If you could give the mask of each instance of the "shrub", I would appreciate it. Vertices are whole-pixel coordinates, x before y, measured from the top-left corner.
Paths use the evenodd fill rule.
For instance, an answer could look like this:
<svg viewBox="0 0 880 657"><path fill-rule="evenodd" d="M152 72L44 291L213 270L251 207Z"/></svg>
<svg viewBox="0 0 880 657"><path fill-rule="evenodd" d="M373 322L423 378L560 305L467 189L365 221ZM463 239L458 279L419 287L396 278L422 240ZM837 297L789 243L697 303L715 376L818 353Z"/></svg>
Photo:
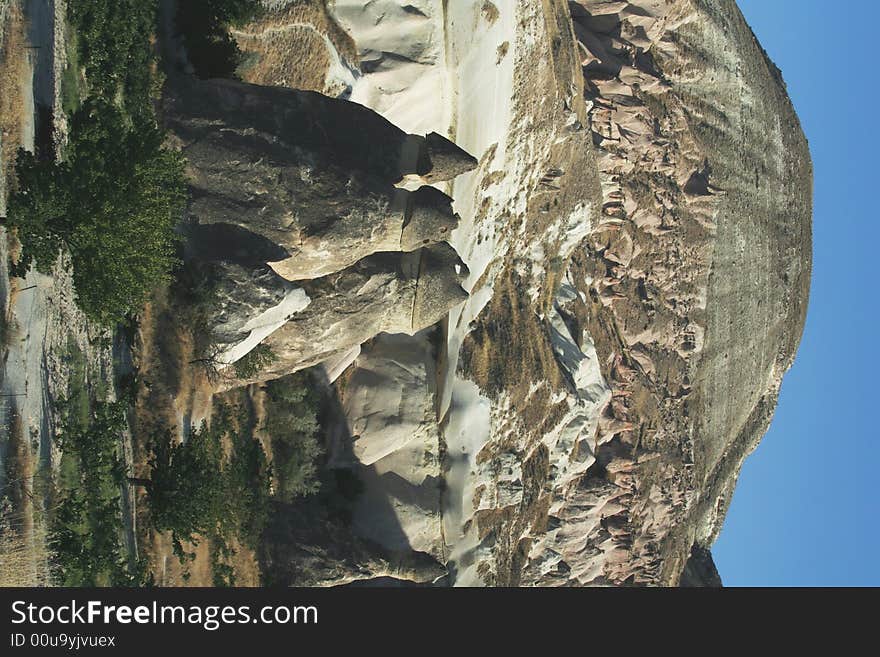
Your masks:
<svg viewBox="0 0 880 657"><path fill-rule="evenodd" d="M237 377L243 379L249 379L258 375L266 366L271 364L276 361L277 357L273 350L268 345L260 344L255 347L244 356L234 363L233 369Z"/></svg>
<svg viewBox="0 0 880 657"><path fill-rule="evenodd" d="M236 519L233 529L249 545L255 548L268 519L271 484L271 473L267 458L260 442L253 437L251 433L239 430L232 437L232 451L226 471L228 516Z"/></svg>
<svg viewBox="0 0 880 657"><path fill-rule="evenodd" d="M152 522L157 529L171 531L175 552L182 560L184 556L182 541L196 542L195 534L208 534L216 532L224 515L225 487L222 477L223 457L221 438L228 429L227 418L220 416L211 428L204 424L193 432L187 441L176 444L169 429L159 432L151 442L151 479L143 483L146 487Z"/></svg>
<svg viewBox="0 0 880 657"><path fill-rule="evenodd" d="M117 402L98 402L85 426L70 415L64 422L58 437L65 455L76 460L76 478L60 491L60 501L54 512L49 543L54 553L53 570L58 583L65 586L127 586L143 584L146 580L146 571L143 562L130 566L122 542L123 524L119 501L120 486L124 480L123 467L117 455L120 437L126 426L124 404Z"/></svg>
<svg viewBox="0 0 880 657"><path fill-rule="evenodd" d="M155 60L152 44L158 0L68 0L68 19L75 31L75 49L67 82L68 108L79 107L70 117L70 136L63 162L48 161L20 151L17 161L18 192L9 199L7 224L16 229L24 250L12 274L22 276L33 262L43 273L52 268L62 248L70 252L78 304L92 320L110 326L140 307L155 286L167 279L174 262L175 225L185 202L184 162L179 155L162 148L163 135L156 127L152 101L159 78L154 74ZM79 105L78 75L80 66L85 70L87 99Z"/></svg>
<svg viewBox="0 0 880 657"><path fill-rule="evenodd" d="M16 526L19 522L19 515L14 512L11 504L7 498L1 498L0 503L0 587L21 587L52 586L51 574L46 565L50 560L47 548L46 532L43 523L36 523L29 534L21 530Z"/></svg>
<svg viewBox="0 0 880 657"><path fill-rule="evenodd" d="M154 0L69 0L67 14L77 36L77 55L84 66L91 93L108 101L121 97L126 113L134 117L150 117L153 111L148 102L152 83L150 71L154 58L150 41L155 29L158 1Z"/></svg>

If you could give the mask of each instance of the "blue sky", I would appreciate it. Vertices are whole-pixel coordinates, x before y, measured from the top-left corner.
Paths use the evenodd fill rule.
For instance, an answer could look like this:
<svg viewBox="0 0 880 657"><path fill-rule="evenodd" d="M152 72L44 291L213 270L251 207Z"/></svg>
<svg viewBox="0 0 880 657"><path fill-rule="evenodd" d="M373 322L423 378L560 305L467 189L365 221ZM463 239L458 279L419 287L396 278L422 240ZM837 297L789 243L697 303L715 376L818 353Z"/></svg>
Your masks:
<svg viewBox="0 0 880 657"><path fill-rule="evenodd" d="M725 585L880 585L880 447L876 416L878 364L877 352L880 243L877 206L880 189L876 172L880 149L876 120L878 92L876 25L880 24L880 1L860 0L835 7L824 0L737 0L740 8L767 52L782 71L811 148L815 175L814 200L814 258L811 296L805 332L795 364L784 380L779 404L771 428L756 452L746 461L725 525L712 553Z"/></svg>

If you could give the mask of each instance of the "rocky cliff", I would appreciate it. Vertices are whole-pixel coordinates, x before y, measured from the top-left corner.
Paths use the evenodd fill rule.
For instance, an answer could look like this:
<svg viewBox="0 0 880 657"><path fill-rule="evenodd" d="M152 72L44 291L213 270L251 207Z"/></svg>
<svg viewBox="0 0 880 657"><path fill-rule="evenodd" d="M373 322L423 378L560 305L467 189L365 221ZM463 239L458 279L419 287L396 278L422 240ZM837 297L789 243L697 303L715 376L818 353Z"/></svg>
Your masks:
<svg viewBox="0 0 880 657"><path fill-rule="evenodd" d="M466 295L458 283L464 265L444 239L458 224L450 197L427 183L449 180L477 165L472 157L435 132L425 136L409 135L365 107L312 92L253 85L223 80L202 81L179 79L166 96L164 116L169 130L187 160L191 198L187 231L191 257L217 264L219 293L210 322L221 364L232 364L262 341L278 356L272 367L251 378L266 381L321 362L335 352L344 352L383 332L416 332L435 323ZM229 387L245 380L227 381Z"/></svg>
<svg viewBox="0 0 880 657"><path fill-rule="evenodd" d="M767 430L783 375L794 358L805 317L810 275L812 176L809 151L778 70L766 57L732 0L537 1L411 0L270 2L259 23L235 32L243 48L257 52L259 64L242 70L246 82L188 81L171 88L165 118L189 164L192 197L188 236L193 256L217 263L221 284L211 319L221 367L236 362L262 342L276 358L252 378L223 377L222 389L266 380L318 365L339 405L326 436L330 467L350 470L362 484L349 527L313 531L302 554L322 554L319 565L285 569L287 583L330 584L382 577L471 585L718 584L708 549L719 531L742 463ZM313 62L309 83L290 67L294 61ZM279 569L294 556L275 554ZM283 33L285 48L268 47Z"/></svg>

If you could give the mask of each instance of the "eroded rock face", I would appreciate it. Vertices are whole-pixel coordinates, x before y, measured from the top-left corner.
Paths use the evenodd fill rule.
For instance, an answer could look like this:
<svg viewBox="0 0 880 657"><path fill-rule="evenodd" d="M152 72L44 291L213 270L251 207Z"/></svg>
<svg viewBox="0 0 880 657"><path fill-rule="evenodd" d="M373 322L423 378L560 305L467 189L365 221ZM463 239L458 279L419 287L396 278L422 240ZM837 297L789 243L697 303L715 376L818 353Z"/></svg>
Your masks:
<svg viewBox="0 0 880 657"><path fill-rule="evenodd" d="M186 80L167 97L166 119L188 160L192 200L190 214L199 225L235 226L259 235L279 248L270 266L288 280L314 279L343 269L375 252L411 251L444 240L458 222L449 197L431 186L411 191L394 186L406 177L435 181L449 179L475 165L474 159L436 134L427 138L407 134L363 106L314 93L231 82Z"/></svg>
<svg viewBox="0 0 880 657"><path fill-rule="evenodd" d="M224 389L259 381L268 381L320 363L360 345L383 332L413 334L434 324L468 296L460 284L461 276L467 271L450 245L443 243L409 253L380 253L369 256L343 271L310 281L302 281L296 286L266 268L253 273L242 273L238 267L223 267L224 288L229 289L226 297L268 299L264 306L269 307L272 299L280 301L273 311L261 308L259 316L264 317L270 312L278 313L282 300L304 295L308 302L285 315L274 329L263 336L261 342L272 350L274 359L249 379L236 379L227 371L219 384ZM215 320L220 328L235 323L229 318L232 303L220 303ZM246 309L249 304L241 302L234 307Z"/></svg>
<svg viewBox="0 0 880 657"><path fill-rule="evenodd" d="M432 392L435 375L433 359L425 359L417 339L406 336L382 334L358 357L346 385L345 412L350 421L353 455L360 464L371 465L415 440L435 415ZM426 389L427 395L416 395L412 391ZM374 394L378 389L382 393L378 397Z"/></svg>
<svg viewBox="0 0 880 657"><path fill-rule="evenodd" d="M410 20L408 29L419 34L420 54L410 66L382 56L371 81L352 92L385 113L406 118L406 98L424 85L435 85L437 67L468 53L453 73L460 95L448 133L481 159L480 168L455 182L452 195L463 221L450 240L475 274L465 284L471 299L449 317L438 395L439 416L447 453L461 453L466 469L446 461L445 537L457 536L458 525L469 527L448 547L458 583L513 584L677 584L695 545L709 545L717 533L741 463L766 430L783 372L789 367L803 326L809 278L811 173L808 149L776 68L769 63L732 1L587 1L536 5L519 3L462 3L444 10L424 2L422 18ZM340 3L340 12L356 43L364 36L362 58L404 49L405 43L374 30L351 3ZM493 96L503 101L491 126L474 119L467 99L480 97L473 76L498 87ZM521 161L541 174L534 180L516 171ZM477 60L494 52L496 70ZM599 176L596 187L582 173L591 169ZM588 140L577 139L579 127L587 128ZM512 190L526 191L521 202Z"/></svg>
<svg viewBox="0 0 880 657"><path fill-rule="evenodd" d="M411 550L391 551L374 542L357 537L339 520L330 517L315 504L308 504L278 508L273 511L273 521L268 530L268 539L261 558L268 582L277 586L315 586L344 585L359 581L384 578L428 584L445 575L444 566L429 555Z"/></svg>
<svg viewBox="0 0 880 657"><path fill-rule="evenodd" d="M804 323L810 274L811 169L809 151L779 74L761 49L732 0L675 0L506 2L419 0L364 3L337 0L327 6L352 39L362 65L351 95L409 130L438 134L418 143L382 126L390 141L361 163L330 158L321 183L336 187L355 169L369 209L373 191L388 203L359 222L355 194L341 203L335 224L354 226L342 243L363 253L339 271L296 284L311 301L264 341L280 357L266 378L322 361L340 382L341 406L334 464L352 469L366 485L352 525L359 538L395 554L429 555L447 567L449 583L464 585L589 585L718 583L708 548L718 533L742 462L760 440L772 415L782 376L792 362ZM296 245L280 242L281 211L266 210L271 226L253 229L286 252L266 258L286 278L298 278L296 264L282 265ZM244 141L284 135L292 124L278 112L251 131L232 126ZM440 193L414 200L401 189L460 175ZM203 177L210 213L223 215L220 177ZM418 248L420 239L440 243L406 254L365 253L398 239L397 252ZM272 182L256 159L236 184L245 189L252 178ZM301 178L272 188L274 196L309 193ZM231 105L265 108L268 96L246 93ZM300 151L347 148L335 135L329 142L299 144ZM291 178L301 164L297 149L281 166ZM199 120L180 134L195 150ZM409 203L425 212L411 212L413 237L405 237ZM205 164L225 147L205 144ZM476 168L459 151L452 141L479 158ZM222 104L231 87L220 87L214 104ZM354 135L354 152L371 145ZM307 249L325 249L319 235ZM282 285L269 299L290 294ZM327 567L324 584L338 576Z"/></svg>
<svg viewBox="0 0 880 657"><path fill-rule="evenodd" d="M365 38L361 59L380 62L356 83L352 94L414 129L444 133L480 159L478 168L456 179L450 192L462 221L450 240L471 271L463 283L472 295L442 323L436 392L431 386L414 386L412 395L432 397L438 414L420 427L420 435L440 434L436 449L428 448L425 460L441 458L444 489L434 539L423 536L431 518L429 509L392 482L418 481L421 468L406 457L410 446L383 458L383 476L375 484L389 483L385 493L400 522L400 530L381 540L398 540L402 533L444 554L453 584L518 583L511 574L522 570L523 534L544 526L549 506L590 467L598 411L607 399L598 356L580 326L570 325L571 298L555 298L566 260L595 224L601 204L598 174L591 147L573 31L566 3L423 2L419 3L420 16L408 13L402 3L364 6L349 2L335 4L358 44ZM374 13L381 12L388 29L375 30ZM393 54L420 51L411 62ZM430 99L428 111L409 112L408 108L421 107ZM557 353L568 368L559 367Z"/></svg>
<svg viewBox="0 0 880 657"><path fill-rule="evenodd" d="M187 231L189 257L213 264L215 297L210 319L213 343L208 358L221 367L237 362L261 342L274 352L274 362L252 380L269 380L341 355L384 331L412 334L434 323L467 296L459 282L468 270L445 240L458 223L449 195L425 183L445 181L474 166L474 159L443 137L409 135L366 107L314 93L219 80L207 81L184 78L174 80L165 99L165 121L187 159L191 193ZM234 378L228 369L220 379L224 388L250 382Z"/></svg>
<svg viewBox="0 0 880 657"><path fill-rule="evenodd" d="M716 588L722 586L722 582L713 560L711 553L708 549L695 545L692 549L690 557L686 563L679 582L680 587L711 587Z"/></svg>
<svg viewBox="0 0 880 657"><path fill-rule="evenodd" d="M212 329L213 347L218 352L210 354L220 367L234 363L248 353L265 338L282 326L294 315L307 307L312 301L302 288L284 279L265 265L249 267L238 263L224 262L215 264L212 273L215 278L212 301L213 311L208 321Z"/></svg>
<svg viewBox="0 0 880 657"><path fill-rule="evenodd" d="M408 134L369 108L314 92L255 85L229 80L205 80L182 78L175 82L166 97L165 116L169 128L188 145L216 131L226 131L232 139L236 132L244 136L259 134L269 141L317 154L351 170L363 172L385 182L396 183L408 174L425 175L433 170L431 152L439 146L444 159L453 151L466 160L472 159L463 152L446 145L444 141Z"/></svg>
<svg viewBox="0 0 880 657"><path fill-rule="evenodd" d="M579 261L591 277L599 302L588 325L598 344L606 344L614 363L609 382L621 401L610 408L613 421L600 424L599 459L619 472L612 477L588 477L582 495L594 495L609 480L632 496L620 514L613 565L604 569L611 582L676 583L694 544L710 545L719 531L741 464L764 434L772 416L782 376L791 364L804 324L810 274L812 173L808 148L778 70L768 60L732 0L627 3L579 2L571 8L582 49L604 195L603 218Z"/></svg>
<svg viewBox="0 0 880 657"><path fill-rule="evenodd" d="M424 552L445 563L446 553L441 531L443 479L443 460L440 454L441 434L436 422L436 366L434 345L438 336L436 329L413 335L382 335L365 345L347 375L342 412L347 431L333 441L331 462L333 467L350 468L365 486L354 505L352 523L356 533L391 550Z"/></svg>

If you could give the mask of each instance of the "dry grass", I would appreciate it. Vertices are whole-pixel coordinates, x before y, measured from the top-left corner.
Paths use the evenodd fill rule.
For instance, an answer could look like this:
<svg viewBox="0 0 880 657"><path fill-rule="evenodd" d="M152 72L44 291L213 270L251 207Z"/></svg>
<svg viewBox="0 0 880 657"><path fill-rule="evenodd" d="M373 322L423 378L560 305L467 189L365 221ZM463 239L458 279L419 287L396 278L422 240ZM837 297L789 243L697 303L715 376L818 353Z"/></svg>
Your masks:
<svg viewBox="0 0 880 657"><path fill-rule="evenodd" d="M49 557L45 527L41 525L27 534L5 526L0 528L0 587L43 587L52 585L49 567Z"/></svg>
<svg viewBox="0 0 880 657"><path fill-rule="evenodd" d="M45 519L35 515L35 497L40 494L34 490L35 462L24 438L19 416L13 414L9 426L3 427L8 435L5 496L0 507L0 586L47 586L51 584ZM25 120L29 68L28 57L27 23L19 0L10 0L3 8L0 29L0 197L0 208L5 208L5 196L16 188L14 169L17 152L22 145ZM8 303L9 315L4 311L0 320L0 347L5 347L17 331L11 313L18 290L18 280L11 280ZM9 257L15 262L21 247L11 236Z"/></svg>
<svg viewBox="0 0 880 657"><path fill-rule="evenodd" d="M177 314L168 290L163 290L143 309L140 318L135 360L143 386L138 391L133 429L133 471L136 476L149 477L147 442L153 431L162 427L176 427L182 431L181 423L189 418L210 417L214 398L213 387L204 369L191 361L195 359L194 336ZM159 532L152 528L145 491L136 488L137 526L139 530L138 543L157 584L161 586L213 586L213 571L211 563L211 542L207 539L200 539L198 545L184 544L185 551L195 554L195 559L182 564L174 554L170 532ZM237 586L257 586L261 583L259 566L254 552L234 538L229 538L229 545L235 553L227 562L234 568ZM217 402L244 403L243 395L252 394L254 408L259 420L262 403L261 394L255 385L250 391L234 390L217 397ZM264 436L258 436L266 449Z"/></svg>
<svg viewBox="0 0 880 657"><path fill-rule="evenodd" d="M148 567L155 576L156 586L173 586L211 587L214 585L213 572L211 561L211 542L203 538L196 546L184 542L184 549L196 555L194 560L182 564L173 553L173 548L169 532L160 532L149 530L148 542L142 544L149 563ZM235 554L226 562L234 568L236 586L249 587L259 586L261 582L259 566L255 555L252 550L233 539L228 542Z"/></svg>
<svg viewBox="0 0 880 657"><path fill-rule="evenodd" d="M181 418L188 417L197 418L210 417L210 412L213 389L206 370L197 363L195 340L185 321L178 317L179 309L168 300L170 291L166 288L156 294L153 300L144 307L139 318L139 332L135 349L135 360L143 386L139 390L136 405L136 424L139 434L145 435L159 427L180 427Z"/></svg>
<svg viewBox="0 0 880 657"><path fill-rule="evenodd" d="M271 32L257 36L253 36L237 33L236 37L240 47L251 59L253 63L241 70L242 78L251 83L272 86L279 86L321 92L325 90L327 72L331 61L324 42L320 35L307 28L295 28L279 32Z"/></svg>
<svg viewBox="0 0 880 657"><path fill-rule="evenodd" d="M0 141L0 176L6 181L6 185L0 184L0 193L4 193L14 188L13 168L15 163L15 155L21 146L28 70L27 59L27 28L22 9L18 1L14 1L9 4L2 32L3 36L0 48L0 130L2 134Z"/></svg>
<svg viewBox="0 0 880 657"><path fill-rule="evenodd" d="M536 313L513 266L508 266L495 285L495 291L489 306L476 321L476 326L464 341L461 356L461 365L482 390L492 395L504 390L512 394L515 401L524 402L528 399L531 383L547 381L554 390L563 382L546 326Z"/></svg>
<svg viewBox="0 0 880 657"><path fill-rule="evenodd" d="M44 514L36 512L44 492L35 489L35 463L23 434L21 419L14 413L5 427L8 437L6 457L6 483L3 497L0 501L0 586L50 586L51 582L49 565L50 561Z"/></svg>
<svg viewBox="0 0 880 657"><path fill-rule="evenodd" d="M331 93L335 90L327 89L327 73L331 63L331 58L325 38L329 39L341 57L353 65L357 63L357 53L355 44L349 35L337 25L327 11L323 0L301 0L281 9L275 10L243 28L232 32L246 58L246 63L239 72L246 82Z"/></svg>
<svg viewBox="0 0 880 657"><path fill-rule="evenodd" d="M496 51L496 65L500 65L509 52L510 45L509 41L505 41L500 45L499 45Z"/></svg>

